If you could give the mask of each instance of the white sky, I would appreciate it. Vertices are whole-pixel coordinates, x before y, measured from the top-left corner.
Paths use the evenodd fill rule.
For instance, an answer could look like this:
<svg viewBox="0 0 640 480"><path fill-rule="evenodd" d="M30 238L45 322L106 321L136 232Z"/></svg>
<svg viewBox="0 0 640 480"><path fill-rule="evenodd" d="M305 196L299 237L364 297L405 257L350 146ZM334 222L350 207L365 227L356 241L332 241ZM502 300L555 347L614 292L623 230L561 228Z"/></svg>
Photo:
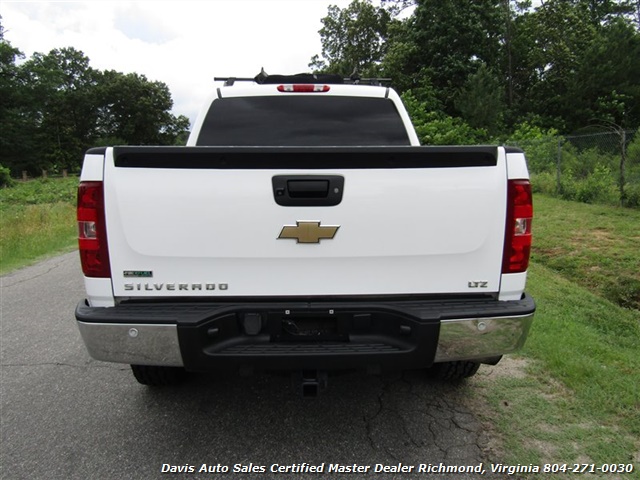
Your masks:
<svg viewBox="0 0 640 480"><path fill-rule="evenodd" d="M6 39L29 58L34 52L46 53L55 48L73 47L83 52L90 60L90 66L97 69L144 74L150 81L161 81L168 85L174 101L173 114L188 116L193 123L203 103L214 88L213 76L255 76L263 66L268 73L294 74L308 71L308 64L312 56L321 52L319 30L322 26L320 19L327 15L327 7L332 4L344 9L352 0L185 0L93 1L43 2L1 0L0 11Z"/></svg>

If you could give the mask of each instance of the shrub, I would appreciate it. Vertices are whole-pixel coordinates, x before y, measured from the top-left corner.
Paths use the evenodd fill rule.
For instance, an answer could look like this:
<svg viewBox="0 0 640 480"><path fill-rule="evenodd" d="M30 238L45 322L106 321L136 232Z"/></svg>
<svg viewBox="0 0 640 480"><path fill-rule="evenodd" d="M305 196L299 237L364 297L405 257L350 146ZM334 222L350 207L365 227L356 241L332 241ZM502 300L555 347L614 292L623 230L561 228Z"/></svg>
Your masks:
<svg viewBox="0 0 640 480"><path fill-rule="evenodd" d="M573 173L570 169L564 172L563 173L560 178L560 189L559 194L561 198L568 200L576 200L577 194L577 183L573 177Z"/></svg>
<svg viewBox="0 0 640 480"><path fill-rule="evenodd" d="M640 208L640 184L625 184L625 206L629 207Z"/></svg>
<svg viewBox="0 0 640 480"><path fill-rule="evenodd" d="M549 195L556 195L556 185L557 181L556 179L556 175L550 172L543 172L541 173L531 173L531 179L532 189L533 193L541 193Z"/></svg>
<svg viewBox="0 0 640 480"><path fill-rule="evenodd" d="M619 157L602 151L596 148L580 151L568 143L564 143L562 151L561 165L562 171L569 168L573 173L575 178L587 178L594 172L598 166L604 166L609 168L609 174L619 176Z"/></svg>
<svg viewBox="0 0 640 480"><path fill-rule="evenodd" d="M485 143L487 136L487 132L482 129L477 129L470 126L461 119L448 116L442 112L434 109L432 105L428 102L419 100L411 90L403 93L402 98L403 102L406 107L421 143L425 145L474 145L480 143Z"/></svg>
<svg viewBox="0 0 640 480"><path fill-rule="evenodd" d="M15 183L14 182L10 175L10 169L6 167L5 167L0 164L0 187L7 187L11 186Z"/></svg>
<svg viewBox="0 0 640 480"><path fill-rule="evenodd" d="M546 131L536 126L525 122L517 126L513 134L504 142L508 145L514 145L523 149L527 158L529 169L533 172L555 172L557 167L558 144L562 141L562 137L559 137L557 130L551 129Z"/></svg>
<svg viewBox="0 0 640 480"><path fill-rule="evenodd" d="M615 203L615 186L610 167L603 165L597 165L592 174L587 176L587 178L577 182L576 196L575 199L581 202L588 203Z"/></svg>

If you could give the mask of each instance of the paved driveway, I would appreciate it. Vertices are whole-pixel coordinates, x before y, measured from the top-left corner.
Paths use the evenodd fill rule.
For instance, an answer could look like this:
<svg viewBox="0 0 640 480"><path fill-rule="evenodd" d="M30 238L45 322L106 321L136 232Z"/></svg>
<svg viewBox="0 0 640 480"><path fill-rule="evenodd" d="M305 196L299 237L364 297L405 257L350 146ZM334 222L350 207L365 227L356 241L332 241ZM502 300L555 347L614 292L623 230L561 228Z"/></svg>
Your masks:
<svg viewBox="0 0 640 480"><path fill-rule="evenodd" d="M381 377L351 374L330 378L328 391L316 399L303 399L294 394L289 377L263 375L246 378L193 375L183 386L152 390L136 383L128 366L92 361L85 351L73 318L74 307L84 294L76 252L58 257L1 278L1 427L0 478L7 479L253 478L260 479L328 478L438 478L442 476L418 472L421 465L478 465L483 462L482 449L488 439L473 414L464 405L463 398L473 394L472 387L442 385L425 380L418 371ZM302 464L323 468L323 474L304 473L311 468ZM163 474L163 470L196 470L192 473ZM476 478L476 474L445 476L441 478ZM338 468L329 473L330 464L341 464L344 474ZM376 471L376 465L387 466L387 473ZM204 466L212 472L197 472ZM228 467L228 473L214 472Z"/></svg>

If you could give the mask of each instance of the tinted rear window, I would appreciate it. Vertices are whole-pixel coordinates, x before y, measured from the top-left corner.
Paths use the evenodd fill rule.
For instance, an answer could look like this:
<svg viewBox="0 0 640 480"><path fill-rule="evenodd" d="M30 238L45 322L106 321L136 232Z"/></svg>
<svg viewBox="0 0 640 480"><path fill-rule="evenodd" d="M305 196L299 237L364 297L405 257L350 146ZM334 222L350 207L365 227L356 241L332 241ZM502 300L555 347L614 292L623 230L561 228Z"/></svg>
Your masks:
<svg viewBox="0 0 640 480"><path fill-rule="evenodd" d="M227 98L214 101L205 119L197 144L203 146L364 146L387 145L410 145L409 140L400 116L392 101L388 99L355 97L303 96L276 96Z"/></svg>

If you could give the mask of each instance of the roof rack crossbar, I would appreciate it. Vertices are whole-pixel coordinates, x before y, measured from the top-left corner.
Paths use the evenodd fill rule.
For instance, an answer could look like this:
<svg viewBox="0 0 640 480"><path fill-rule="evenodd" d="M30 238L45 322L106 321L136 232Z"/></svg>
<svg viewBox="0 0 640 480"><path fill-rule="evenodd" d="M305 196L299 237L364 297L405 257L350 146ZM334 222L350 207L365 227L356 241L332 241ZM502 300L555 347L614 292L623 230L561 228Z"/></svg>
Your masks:
<svg viewBox="0 0 640 480"><path fill-rule="evenodd" d="M225 82L224 86L231 86L237 81L238 81L245 82L243 81L254 82L256 78L229 77L214 77L214 81L223 81Z"/></svg>
<svg viewBox="0 0 640 480"><path fill-rule="evenodd" d="M380 78L376 77L368 78L360 78L356 76L354 77L347 77L343 78L344 84L382 86L391 82L392 78ZM254 77L214 77L214 81L223 81L225 86L233 86L235 82L256 82L258 78ZM322 79L318 79L318 83L324 83ZM260 80L264 81L264 78ZM306 80L307 84L308 80Z"/></svg>
<svg viewBox="0 0 640 480"><path fill-rule="evenodd" d="M389 83L393 80L390 78L382 78L374 77L370 78L348 77L344 77L344 84L353 84L372 85L379 86L383 85L383 82Z"/></svg>

